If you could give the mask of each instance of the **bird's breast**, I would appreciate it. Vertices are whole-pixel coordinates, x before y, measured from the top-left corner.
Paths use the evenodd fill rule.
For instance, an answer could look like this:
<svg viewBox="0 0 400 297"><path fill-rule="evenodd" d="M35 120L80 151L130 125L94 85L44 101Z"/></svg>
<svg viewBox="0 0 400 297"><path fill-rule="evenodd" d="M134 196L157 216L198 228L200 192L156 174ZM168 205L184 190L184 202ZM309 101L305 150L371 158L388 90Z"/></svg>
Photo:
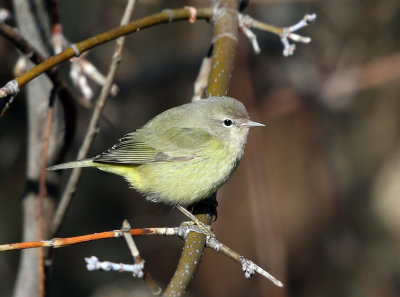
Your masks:
<svg viewBox="0 0 400 297"><path fill-rule="evenodd" d="M218 189L229 177L233 171L241 157L240 153L234 151L228 146L216 139L203 148L199 150L193 159L186 161L166 162L141 165L135 168L135 174L140 175L141 184L136 184L132 179L131 184L151 200L158 202L163 202L169 204L174 204L187 205L206 198Z"/></svg>

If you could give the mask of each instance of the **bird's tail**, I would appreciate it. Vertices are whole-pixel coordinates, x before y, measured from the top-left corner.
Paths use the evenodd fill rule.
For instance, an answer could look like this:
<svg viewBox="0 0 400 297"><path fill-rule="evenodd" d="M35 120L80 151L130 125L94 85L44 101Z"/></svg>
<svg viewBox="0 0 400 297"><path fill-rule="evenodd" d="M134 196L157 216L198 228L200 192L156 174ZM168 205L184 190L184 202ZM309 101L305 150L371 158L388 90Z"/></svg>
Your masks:
<svg viewBox="0 0 400 297"><path fill-rule="evenodd" d="M92 159L84 159L86 160L75 161L59 164L49 167L45 170L51 171L56 170L73 168L82 167L91 167L93 166L93 162Z"/></svg>

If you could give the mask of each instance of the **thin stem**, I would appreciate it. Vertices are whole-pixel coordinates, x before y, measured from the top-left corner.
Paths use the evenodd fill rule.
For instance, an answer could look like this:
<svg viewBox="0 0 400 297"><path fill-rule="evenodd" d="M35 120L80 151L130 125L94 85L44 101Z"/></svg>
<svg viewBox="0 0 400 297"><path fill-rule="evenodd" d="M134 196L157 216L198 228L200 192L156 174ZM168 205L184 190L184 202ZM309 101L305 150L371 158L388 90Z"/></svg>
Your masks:
<svg viewBox="0 0 400 297"><path fill-rule="evenodd" d="M54 238L49 240L45 240L28 242L13 243L0 245L0 252L6 251L46 247L58 248L85 242L98 240L105 239L115 238L119 238L123 236L123 230L114 230L112 231L108 231L97 233L65 238ZM130 229L129 231L132 236L152 236L156 235L167 236L174 236L178 234L178 228L161 227L159 228L152 228Z"/></svg>
<svg viewBox="0 0 400 297"><path fill-rule="evenodd" d="M126 241L133 258L136 265L142 265L143 269L140 271L144 274L140 275L134 273L133 277L142 277L148 286L151 291L153 295L161 295L162 289L158 285L144 264L146 263L142 258L130 232L131 227L128 221L124 220L122 227L123 235Z"/></svg>

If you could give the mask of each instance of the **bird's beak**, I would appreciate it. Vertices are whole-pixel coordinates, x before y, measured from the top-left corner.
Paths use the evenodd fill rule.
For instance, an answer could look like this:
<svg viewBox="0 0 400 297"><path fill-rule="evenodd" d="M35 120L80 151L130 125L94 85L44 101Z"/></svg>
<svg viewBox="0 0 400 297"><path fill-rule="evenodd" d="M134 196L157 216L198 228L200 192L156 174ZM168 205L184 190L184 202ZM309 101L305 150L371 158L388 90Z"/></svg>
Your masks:
<svg viewBox="0 0 400 297"><path fill-rule="evenodd" d="M239 124L240 127L248 127L246 128L261 126L265 126L264 124L252 121L249 119Z"/></svg>

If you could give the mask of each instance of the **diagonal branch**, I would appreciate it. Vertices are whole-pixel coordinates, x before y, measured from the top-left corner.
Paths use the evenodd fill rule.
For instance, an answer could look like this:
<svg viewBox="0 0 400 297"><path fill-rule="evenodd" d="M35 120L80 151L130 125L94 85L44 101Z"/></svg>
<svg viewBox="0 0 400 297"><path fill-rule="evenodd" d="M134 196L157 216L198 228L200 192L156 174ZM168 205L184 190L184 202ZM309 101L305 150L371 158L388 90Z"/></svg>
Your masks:
<svg viewBox="0 0 400 297"><path fill-rule="evenodd" d="M19 93L20 89L25 86L28 82L57 65L73 57L79 56L83 53L93 48L122 36L140 31L140 30L161 24L190 19L191 15L190 10L182 8L184 9L167 9L161 12L136 20L128 24L108 31L95 36L83 41L74 44L70 47L58 54L52 57L11 81L7 83L4 87L0 88L0 117L10 105L15 96ZM212 9L208 8L199 8L197 11L197 19L210 19L213 13Z"/></svg>

